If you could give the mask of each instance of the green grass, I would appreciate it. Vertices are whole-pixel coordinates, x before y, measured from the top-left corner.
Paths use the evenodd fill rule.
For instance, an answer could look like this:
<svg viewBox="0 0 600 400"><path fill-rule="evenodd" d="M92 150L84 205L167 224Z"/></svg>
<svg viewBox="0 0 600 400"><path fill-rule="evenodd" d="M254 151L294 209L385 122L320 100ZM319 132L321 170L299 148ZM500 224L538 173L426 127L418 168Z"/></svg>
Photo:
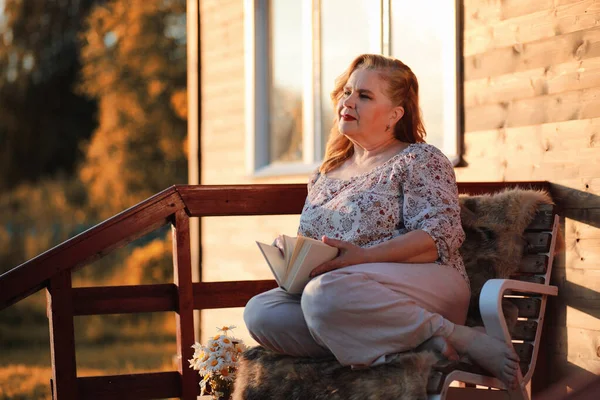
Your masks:
<svg viewBox="0 0 600 400"><path fill-rule="evenodd" d="M76 347L76 355L78 376L93 376L122 374L146 372L171 371L176 369L175 361L176 349L176 342L148 342L120 343L116 342L111 344L97 345L84 344ZM49 347L41 344L35 344L28 346L17 346L3 347L0 359L0 400L43 400L50 399L50 380L52 376Z"/></svg>

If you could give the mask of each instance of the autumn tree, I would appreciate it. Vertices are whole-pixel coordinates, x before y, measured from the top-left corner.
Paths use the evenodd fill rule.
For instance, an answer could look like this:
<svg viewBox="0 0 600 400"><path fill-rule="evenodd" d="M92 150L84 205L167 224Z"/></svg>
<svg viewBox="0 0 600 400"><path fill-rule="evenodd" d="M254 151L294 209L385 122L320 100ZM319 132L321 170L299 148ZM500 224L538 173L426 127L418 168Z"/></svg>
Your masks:
<svg viewBox="0 0 600 400"><path fill-rule="evenodd" d="M130 206L173 184L186 182L187 164L184 149L186 134L186 49L185 0L0 0L6 7L0 14L0 274ZM172 280L172 259L170 237L167 227L140 239L75 272L73 278L75 285L114 285L164 282ZM122 337L137 340L173 338L173 323L159 313L145 315L95 316L77 322L81 341L111 340ZM41 292L0 313L0 347L48 340L45 295Z"/></svg>
<svg viewBox="0 0 600 400"><path fill-rule="evenodd" d="M80 172L81 179L87 186L91 204L104 218L112 215L174 184L186 182L187 164L184 148L187 131L186 114L186 49L185 0L115 0L95 7L90 14L82 35L82 72L81 92L98 101L98 127L85 149L85 161Z"/></svg>
<svg viewBox="0 0 600 400"><path fill-rule="evenodd" d="M77 34L81 27L81 23L93 3L100 0L41 1L21 0L3 0L4 9L0 11L0 169L0 189L5 191L23 182L33 182L60 172L67 175L73 172L77 161L82 156L78 144L80 139L89 137L95 126L95 103L73 92L73 87L79 70L78 41Z"/></svg>

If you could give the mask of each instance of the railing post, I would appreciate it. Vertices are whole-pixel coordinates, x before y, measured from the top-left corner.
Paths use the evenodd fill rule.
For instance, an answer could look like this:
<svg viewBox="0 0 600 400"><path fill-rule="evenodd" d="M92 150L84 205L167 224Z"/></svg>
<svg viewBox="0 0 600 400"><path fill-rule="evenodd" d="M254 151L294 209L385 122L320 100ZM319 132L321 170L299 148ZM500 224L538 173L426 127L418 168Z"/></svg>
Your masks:
<svg viewBox="0 0 600 400"><path fill-rule="evenodd" d="M72 296L71 271L67 270L58 273L50 278L47 290L47 313L49 320L51 354L52 374L53 381L52 385L52 395L54 400L77 400L77 384L76 361Z"/></svg>
<svg viewBox="0 0 600 400"><path fill-rule="evenodd" d="M190 243L189 217L184 210L180 210L175 213L175 219L172 231L173 237L173 247L174 281L178 288L177 297L177 312L176 316L177 334L178 368L182 382L182 400L195 400L199 393L199 376L197 372L190 368L188 360L193 357L194 332L193 309L194 311Z"/></svg>

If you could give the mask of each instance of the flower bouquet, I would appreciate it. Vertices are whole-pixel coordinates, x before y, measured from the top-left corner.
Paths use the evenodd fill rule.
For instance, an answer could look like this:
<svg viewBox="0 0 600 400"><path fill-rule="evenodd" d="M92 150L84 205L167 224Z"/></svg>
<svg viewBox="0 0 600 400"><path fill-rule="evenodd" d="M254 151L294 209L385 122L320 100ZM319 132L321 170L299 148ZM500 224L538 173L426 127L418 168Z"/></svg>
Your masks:
<svg viewBox="0 0 600 400"><path fill-rule="evenodd" d="M210 394L214 400L226 400L230 399L233 389L233 385L240 355L245 349L243 341L230 336L229 333L236 326L226 326L228 327L218 328L219 333L211 339L209 339L206 346L197 343L193 345L195 351L192 359L189 360L191 368L198 371L202 379L200 383L201 391L201 395Z"/></svg>

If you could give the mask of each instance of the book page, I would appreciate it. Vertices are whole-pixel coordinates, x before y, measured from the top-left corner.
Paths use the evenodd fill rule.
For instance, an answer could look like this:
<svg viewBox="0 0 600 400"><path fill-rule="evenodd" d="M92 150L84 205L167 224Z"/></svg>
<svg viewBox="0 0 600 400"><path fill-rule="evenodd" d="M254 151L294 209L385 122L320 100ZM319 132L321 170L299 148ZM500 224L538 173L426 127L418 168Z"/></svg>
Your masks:
<svg viewBox="0 0 600 400"><path fill-rule="evenodd" d="M282 235L283 239L283 243L284 249L283 248L285 263L285 273L281 276L284 281L287 277L291 263L298 248L297 243L299 238L291 237L286 235Z"/></svg>
<svg viewBox="0 0 600 400"><path fill-rule="evenodd" d="M265 244L264 243L256 242L265 259L271 270L279 286L283 287L285 280L286 273L287 267L285 260L280 251L278 247Z"/></svg>
<svg viewBox="0 0 600 400"><path fill-rule="evenodd" d="M292 255L288 262L288 267L295 264L297 258L300 253L302 248L307 244L319 246L330 247L321 241L311 238L299 235L296 239L296 246Z"/></svg>
<svg viewBox="0 0 600 400"><path fill-rule="evenodd" d="M294 262L290 268L290 272L285 281L285 288L290 293L301 293L306 285L310 280L309 273L315 268L323 263L336 257L338 252L337 248L327 245L322 242L312 239L301 241L299 239L297 247L300 247L300 251L298 252Z"/></svg>

